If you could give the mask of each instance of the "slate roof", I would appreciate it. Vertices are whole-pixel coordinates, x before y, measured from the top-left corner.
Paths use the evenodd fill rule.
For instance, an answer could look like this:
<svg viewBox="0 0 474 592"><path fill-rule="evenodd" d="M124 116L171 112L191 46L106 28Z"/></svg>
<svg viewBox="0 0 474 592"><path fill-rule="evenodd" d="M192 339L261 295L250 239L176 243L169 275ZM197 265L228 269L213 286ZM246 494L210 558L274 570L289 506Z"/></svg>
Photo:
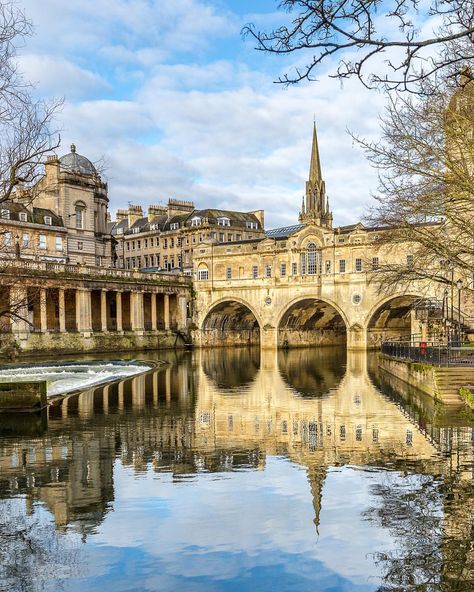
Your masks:
<svg viewBox="0 0 474 592"><path fill-rule="evenodd" d="M279 228L267 230L265 233L266 237L270 238L279 239L283 239L288 237L300 230L306 226L304 223L295 225Z"/></svg>

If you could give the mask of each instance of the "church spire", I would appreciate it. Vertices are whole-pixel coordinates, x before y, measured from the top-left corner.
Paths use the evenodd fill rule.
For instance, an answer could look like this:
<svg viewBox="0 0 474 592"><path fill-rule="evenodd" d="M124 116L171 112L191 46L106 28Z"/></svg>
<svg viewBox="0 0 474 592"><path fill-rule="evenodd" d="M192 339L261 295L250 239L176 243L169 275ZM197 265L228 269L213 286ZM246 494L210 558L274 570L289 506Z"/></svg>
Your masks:
<svg viewBox="0 0 474 592"><path fill-rule="evenodd" d="M317 134L316 125L314 121L310 166L308 181L306 183L306 194L304 200L304 204L301 209L299 217L300 222L310 224L314 224L330 228L332 225L332 216L329 210L329 204L326 197L325 187L325 183L322 177Z"/></svg>
<svg viewBox="0 0 474 592"><path fill-rule="evenodd" d="M320 162L318 142L317 135L316 125L314 121L313 128L313 133L312 146L310 168L309 177L309 181L316 184L322 181L321 167Z"/></svg>

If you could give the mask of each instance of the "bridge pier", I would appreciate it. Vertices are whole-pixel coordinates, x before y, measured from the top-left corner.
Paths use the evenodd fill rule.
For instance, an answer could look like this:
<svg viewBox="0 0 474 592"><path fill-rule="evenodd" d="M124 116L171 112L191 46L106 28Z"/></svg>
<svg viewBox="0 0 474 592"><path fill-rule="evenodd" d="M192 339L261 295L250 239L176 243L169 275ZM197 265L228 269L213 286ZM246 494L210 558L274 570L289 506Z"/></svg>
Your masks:
<svg viewBox="0 0 474 592"><path fill-rule="evenodd" d="M261 329L260 338L260 343L261 349L266 350L276 350L278 346L278 331L275 327L265 326Z"/></svg>

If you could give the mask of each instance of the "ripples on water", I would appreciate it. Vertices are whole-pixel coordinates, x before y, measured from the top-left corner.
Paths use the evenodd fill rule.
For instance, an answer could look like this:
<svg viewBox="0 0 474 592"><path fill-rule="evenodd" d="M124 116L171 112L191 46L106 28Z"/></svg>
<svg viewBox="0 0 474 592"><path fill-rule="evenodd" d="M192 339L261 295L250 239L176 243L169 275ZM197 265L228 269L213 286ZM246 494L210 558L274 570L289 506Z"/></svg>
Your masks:
<svg viewBox="0 0 474 592"><path fill-rule="evenodd" d="M94 387L49 408L48 417L0 417L0 590L131 591L356 591L461 591L474 589L473 513L473 418L463 409L448 412L421 395L379 375L372 359L338 350L263 352L242 349L170 355L170 365L108 386Z"/></svg>

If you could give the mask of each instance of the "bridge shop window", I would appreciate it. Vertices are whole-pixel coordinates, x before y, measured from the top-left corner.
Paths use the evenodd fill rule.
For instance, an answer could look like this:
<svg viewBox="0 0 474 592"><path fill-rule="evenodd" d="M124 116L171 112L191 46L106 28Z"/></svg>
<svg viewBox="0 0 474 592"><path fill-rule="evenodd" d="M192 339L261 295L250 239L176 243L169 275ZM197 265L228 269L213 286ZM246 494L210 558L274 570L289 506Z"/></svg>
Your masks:
<svg viewBox="0 0 474 592"><path fill-rule="evenodd" d="M252 269L252 275L253 279L257 279L258 277L258 266L253 266Z"/></svg>
<svg viewBox="0 0 474 592"><path fill-rule="evenodd" d="M292 264L292 275L295 276L297 275L297 264L298 263L294 262Z"/></svg>
<svg viewBox="0 0 474 592"><path fill-rule="evenodd" d="M272 277L272 266L270 265L266 265L265 272L265 276L268 278Z"/></svg>
<svg viewBox="0 0 474 592"><path fill-rule="evenodd" d="M356 258L355 261L355 271L357 272L361 272L362 270L362 259L360 258Z"/></svg>
<svg viewBox="0 0 474 592"><path fill-rule="evenodd" d="M331 262L330 260L326 260L325 265L325 272L326 274L330 274L331 272Z"/></svg>
<svg viewBox="0 0 474 592"><path fill-rule="evenodd" d="M341 273L345 273L346 269L346 261L344 259L340 259L342 260L339 260L339 272Z"/></svg>
<svg viewBox="0 0 474 592"><path fill-rule="evenodd" d="M232 279L232 269L231 267L227 267L226 270L226 279Z"/></svg>
<svg viewBox="0 0 474 592"><path fill-rule="evenodd" d="M379 258L377 257L373 257L372 260L372 270L375 270L379 268Z"/></svg>
<svg viewBox="0 0 474 592"><path fill-rule="evenodd" d="M286 263L281 263L281 267L280 271L281 273L281 277L285 277L286 275Z"/></svg>

